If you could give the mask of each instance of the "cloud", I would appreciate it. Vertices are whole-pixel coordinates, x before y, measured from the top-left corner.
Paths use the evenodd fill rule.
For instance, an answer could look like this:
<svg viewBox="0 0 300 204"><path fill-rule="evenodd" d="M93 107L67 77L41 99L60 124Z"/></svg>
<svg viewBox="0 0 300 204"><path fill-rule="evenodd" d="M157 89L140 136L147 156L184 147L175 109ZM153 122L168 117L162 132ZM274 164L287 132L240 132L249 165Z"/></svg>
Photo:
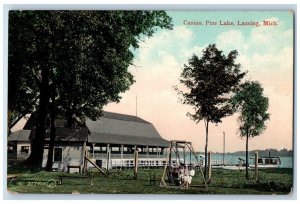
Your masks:
<svg viewBox="0 0 300 204"><path fill-rule="evenodd" d="M293 29L286 29L286 24L284 21L280 21L277 17L270 17L264 21L274 21L278 23L277 26L264 26L254 27L249 31L245 32L244 30L230 30L223 32L217 36L216 41L217 45L224 50L228 50L237 49L241 53L253 54L255 52L260 54L269 53L276 53L278 50L283 49L288 46L289 47L293 46Z"/></svg>
<svg viewBox="0 0 300 204"><path fill-rule="evenodd" d="M245 53L249 47L250 46L246 43L245 42L246 40L244 36L240 30L231 30L224 32L217 36L216 43L217 47L223 48L221 49L224 51L229 52L232 50L238 50L239 53Z"/></svg>
<svg viewBox="0 0 300 204"><path fill-rule="evenodd" d="M258 80L262 85L264 89L264 93L269 99L269 113L271 113L271 118L267 125L266 131L258 137L252 139L250 143L252 149L260 149L261 147L276 148L281 149L279 148L285 147L292 148L292 121L293 110L292 108L293 96L293 32L291 29L287 30L284 29L284 23L279 21L278 18L271 18L267 20L280 22L278 27L262 27L253 28L248 36L247 35L238 30L231 30L221 33L217 38L217 44L221 49L228 50L235 48L239 51L240 55L238 57L237 62L241 64L243 70L249 70L247 78L253 80ZM226 124L236 124L237 127L236 117L232 117L225 120L225 125L223 128L228 130L230 127L226 128ZM234 134L231 130L229 134ZM234 40L228 40L233 37Z"/></svg>
<svg viewBox="0 0 300 204"><path fill-rule="evenodd" d="M178 83L180 74L184 65L193 54L200 54L204 47L196 45L192 45L191 42L193 38L193 32L185 26L176 26L172 31L166 30L156 34L151 38L146 40L141 46L141 48L134 64L138 64L140 67L135 71L134 75L138 85L143 91L135 90L141 93L138 94L146 93L149 94L157 94L168 91L169 92L175 93L172 87Z"/></svg>
<svg viewBox="0 0 300 204"><path fill-rule="evenodd" d="M293 33L292 29L285 30L284 26L284 22L280 21L276 17L272 17L265 20L275 21L278 22L278 26L267 26L253 27L248 36L240 30L229 30L222 33L217 36L217 46L222 50L229 52L230 50L237 49L240 55L238 57L237 62L241 64L243 70L249 70L248 78L254 80L258 80L266 86L270 86L276 90L279 94L286 95L290 95L292 92L293 64Z"/></svg>
<svg viewBox="0 0 300 204"><path fill-rule="evenodd" d="M292 46L293 42L293 31L291 30L284 31L280 28L276 29L271 29L271 27L260 27L256 29L252 29L251 36L248 40L252 47L252 52L256 52L260 54L266 53L276 53L278 50L283 49L287 46Z"/></svg>
<svg viewBox="0 0 300 204"><path fill-rule="evenodd" d="M139 53L137 57L138 61L141 61L146 63L150 61L152 62L155 61L159 61L162 57L160 52L162 51L173 55L177 54L178 51L183 49L188 45L189 45L193 36L193 32L191 30L184 26L177 26L172 30L164 30L154 34L154 36L146 40L140 44L141 50L140 48Z"/></svg>
<svg viewBox="0 0 300 204"><path fill-rule="evenodd" d="M139 116L153 123L163 137L167 139L182 139L192 141L196 150L204 150L205 138L205 131L203 122L196 124L185 115L193 108L179 103L177 94L171 86L179 85L179 77L182 70L183 66L193 54L201 55L201 52L208 44L193 44L195 35L188 27L182 26L175 26L173 31L164 30L157 33L151 38L146 40L141 44L140 49L134 63L137 67L131 69L135 77L136 83L124 94L120 104L109 104L105 109L111 111L122 113L135 115L136 107L136 95L137 97L137 112ZM224 55L235 48L241 53L238 57L237 62L241 64L243 70L248 70L248 79L257 80L261 82L264 88L266 94L270 100L270 106L271 120L268 122L266 131L260 136L255 138L250 141L250 149L275 148L292 148L292 93L293 55L292 30L285 30L282 24L276 28L255 27L247 32L240 30L230 30L220 33L215 39L218 48L224 51ZM226 150L231 151L244 150L246 144L237 133L237 113L236 115L223 119L222 123L217 126L211 123L209 131L209 150L214 151L219 151L222 146L222 139L223 131L226 132Z"/></svg>

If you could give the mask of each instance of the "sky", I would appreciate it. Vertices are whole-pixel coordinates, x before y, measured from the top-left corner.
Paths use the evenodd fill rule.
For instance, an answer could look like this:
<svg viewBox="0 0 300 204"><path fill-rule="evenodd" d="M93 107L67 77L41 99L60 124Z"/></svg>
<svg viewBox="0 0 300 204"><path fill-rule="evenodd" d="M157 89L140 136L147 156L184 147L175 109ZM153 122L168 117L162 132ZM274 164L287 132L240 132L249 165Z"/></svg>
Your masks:
<svg viewBox="0 0 300 204"><path fill-rule="evenodd" d="M122 98L119 103L110 103L103 110L132 115L136 115L154 124L161 136L166 139L177 139L191 141L196 150L204 151L205 141L204 121L201 121L197 124L185 115L188 111L192 111L191 107L179 103L179 97L173 87L180 86L179 78L184 65L188 63L188 59L194 54L202 57L202 50L210 44L214 44L227 55L232 50L237 50L239 54L237 60L241 65L241 71L248 71L245 80L254 80L259 81L264 89L264 93L269 99L269 107L270 119L266 124L267 128L264 133L257 137L252 138L249 142L249 150L274 148L279 149L285 148L292 149L293 145L293 133L292 129L293 117L293 13L286 11L265 11L253 12L245 11L241 12L229 11L168 11L167 13L172 17L174 26L173 30L164 30L160 29L151 37L140 43L140 47L135 53L134 65L129 68L130 72L134 75L136 83L131 86L129 90L121 94ZM238 113L223 119L218 125L211 124L209 128L208 151L223 152L223 132L225 132L226 144L226 152L245 150L245 139L241 138L237 130L239 125L237 121ZM263 21L272 22L269 26L263 25ZM188 22L197 22L196 25L188 25ZM227 21L234 25L224 25ZM256 21L261 26L254 26Z"/></svg>
<svg viewBox="0 0 300 204"><path fill-rule="evenodd" d="M183 87L178 81L184 65L188 63L188 59L194 54L202 57L202 50L210 44L214 44L227 55L232 50L237 50L239 54L236 62L241 64L241 71L249 71L243 80L254 80L259 81L264 89L264 95L269 98L269 107L270 119L266 124L265 133L249 140L249 150L265 149L274 148L279 150L283 148L293 149L293 133L292 129L293 117L293 13L286 11L265 11L253 12L245 11L241 12L229 11L167 11L168 15L172 16L174 26L173 30L164 30L160 29L150 38L145 39L140 44L140 48L134 51L135 56L133 66L129 66L129 70L134 76L135 82L127 92L121 94L122 98L119 103L111 103L104 107L104 110L119 113L138 116L154 124L156 128L162 137L169 140L182 140L191 141L196 151L204 151L205 141L205 127L203 121L196 123L186 116L187 112L193 112L192 107L180 103L178 95L173 86ZM208 151L223 152L223 133L225 133L225 152L231 152L245 150L245 139L241 138L237 130L239 125L237 121L238 113L222 119L222 123L209 125ZM11 131L15 131L24 125L26 121L21 121L19 125ZM263 21L271 22L275 25L263 26ZM227 23L232 21L233 25L223 25ZM260 26L252 25L258 22ZM251 24L246 26L240 24Z"/></svg>

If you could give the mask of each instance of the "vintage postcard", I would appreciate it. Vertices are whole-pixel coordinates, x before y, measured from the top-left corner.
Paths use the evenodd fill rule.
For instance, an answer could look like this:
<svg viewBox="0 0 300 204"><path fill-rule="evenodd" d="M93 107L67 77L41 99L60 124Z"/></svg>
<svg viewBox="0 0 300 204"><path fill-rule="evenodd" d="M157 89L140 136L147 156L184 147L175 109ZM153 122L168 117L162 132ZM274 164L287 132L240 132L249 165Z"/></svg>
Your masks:
<svg viewBox="0 0 300 204"><path fill-rule="evenodd" d="M293 162L293 125L294 13L288 10L276 11L214 11L194 10L188 11L172 10L10 10L8 14L8 48L7 191L13 194L172 194L225 195L290 195L294 193Z"/></svg>

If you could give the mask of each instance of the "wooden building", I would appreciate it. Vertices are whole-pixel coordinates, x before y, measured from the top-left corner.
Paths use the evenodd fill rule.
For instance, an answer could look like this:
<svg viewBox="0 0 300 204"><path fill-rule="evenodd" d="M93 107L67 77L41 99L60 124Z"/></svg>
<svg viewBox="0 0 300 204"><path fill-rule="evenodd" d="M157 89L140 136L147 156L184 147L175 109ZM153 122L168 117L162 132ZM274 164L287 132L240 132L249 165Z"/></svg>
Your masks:
<svg viewBox="0 0 300 204"><path fill-rule="evenodd" d="M56 138L53 159L53 168L59 171L81 171L84 165L84 159L85 151L88 152L87 156L100 167L109 169L114 168L131 168L134 164L134 150L136 149L139 153L139 167L156 167L164 165L166 156L164 152L169 145L169 141L163 139L155 128L153 124L138 117L110 112L104 112L104 115L96 121L87 119L86 123L86 127L79 127L69 128L65 127L65 120L56 120ZM23 137L22 142L19 138L16 133L11 134L8 139L9 143L8 148L17 155L20 153L20 146L29 146L27 156L29 156L30 150L30 138L34 136L35 129L34 124L35 118L35 114L32 115L21 132L23 134L27 133L27 138ZM49 138L47 136L44 152L43 166L46 165L49 146ZM21 159L27 159L25 154ZM49 136L49 130L46 134Z"/></svg>
<svg viewBox="0 0 300 204"><path fill-rule="evenodd" d="M22 160L26 159L29 155L31 151L30 141L29 138L31 131L29 130L18 130L18 131L11 133L9 137L8 138L8 149L7 147L8 159L11 160Z"/></svg>
<svg viewBox="0 0 300 204"><path fill-rule="evenodd" d="M90 132L88 139L88 146L91 158L95 159L98 166L110 169L111 168L133 167L134 163L134 151L136 147L139 153L139 166L163 166L165 161L165 155L163 155L165 148L169 146L169 141L163 139L155 128L153 124L138 117L108 112L104 112L104 116L100 118L100 120L95 121L87 120L86 124Z"/></svg>

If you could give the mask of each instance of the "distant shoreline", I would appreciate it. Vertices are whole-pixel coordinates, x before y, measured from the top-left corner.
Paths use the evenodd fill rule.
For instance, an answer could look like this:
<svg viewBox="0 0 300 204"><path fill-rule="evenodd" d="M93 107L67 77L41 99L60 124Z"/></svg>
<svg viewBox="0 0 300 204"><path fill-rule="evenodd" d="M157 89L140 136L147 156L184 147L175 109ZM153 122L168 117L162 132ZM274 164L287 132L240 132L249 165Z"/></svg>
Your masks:
<svg viewBox="0 0 300 204"><path fill-rule="evenodd" d="M269 156L269 152L270 154L270 156L285 156L289 157L293 156L293 150L282 149L282 150L271 149L268 149L264 150L255 150L249 151L249 155L255 154L255 152L258 152L258 155L261 156ZM246 151L236 151L234 152L225 152L226 155L237 155L237 156L246 154ZM210 152L213 154L224 154L221 152ZM206 154L203 152L197 152L197 154Z"/></svg>

